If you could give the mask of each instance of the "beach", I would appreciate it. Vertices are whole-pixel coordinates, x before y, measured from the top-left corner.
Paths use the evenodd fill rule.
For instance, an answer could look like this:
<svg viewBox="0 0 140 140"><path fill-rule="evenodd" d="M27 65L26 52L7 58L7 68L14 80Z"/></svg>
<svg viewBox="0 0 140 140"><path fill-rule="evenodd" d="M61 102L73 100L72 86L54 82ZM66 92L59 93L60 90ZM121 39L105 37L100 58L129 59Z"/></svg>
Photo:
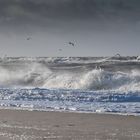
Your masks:
<svg viewBox="0 0 140 140"><path fill-rule="evenodd" d="M140 117L138 116L131 116L104 114L84 113L62 112L49 112L17 110L1 109L0 112L0 140L55 140L139 140L140 138Z"/></svg>
<svg viewBox="0 0 140 140"><path fill-rule="evenodd" d="M140 0L0 0L0 40L1 44L0 49L0 140L140 140Z"/></svg>

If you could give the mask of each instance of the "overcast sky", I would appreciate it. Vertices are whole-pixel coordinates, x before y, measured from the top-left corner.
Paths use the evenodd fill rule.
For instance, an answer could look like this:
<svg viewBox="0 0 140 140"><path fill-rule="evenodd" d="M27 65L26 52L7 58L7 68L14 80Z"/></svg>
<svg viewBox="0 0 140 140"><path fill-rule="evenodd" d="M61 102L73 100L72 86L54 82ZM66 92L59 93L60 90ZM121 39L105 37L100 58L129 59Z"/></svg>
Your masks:
<svg viewBox="0 0 140 140"><path fill-rule="evenodd" d="M9 56L111 56L119 52L122 55L140 55L140 0L0 0L0 57L6 54ZM76 46L69 45L69 41L74 42Z"/></svg>

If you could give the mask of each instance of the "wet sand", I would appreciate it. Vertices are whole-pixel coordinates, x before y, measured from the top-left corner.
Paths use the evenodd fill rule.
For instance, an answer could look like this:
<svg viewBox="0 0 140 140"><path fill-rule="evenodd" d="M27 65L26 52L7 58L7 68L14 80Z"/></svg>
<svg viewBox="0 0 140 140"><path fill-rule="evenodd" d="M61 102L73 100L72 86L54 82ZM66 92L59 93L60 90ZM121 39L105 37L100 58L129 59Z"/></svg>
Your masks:
<svg viewBox="0 0 140 140"><path fill-rule="evenodd" d="M105 114L104 115L100 114L77 113L59 112L44 112L32 111L10 110L2 110L1 108L0 113L0 140L140 140L140 117L132 116L109 115Z"/></svg>

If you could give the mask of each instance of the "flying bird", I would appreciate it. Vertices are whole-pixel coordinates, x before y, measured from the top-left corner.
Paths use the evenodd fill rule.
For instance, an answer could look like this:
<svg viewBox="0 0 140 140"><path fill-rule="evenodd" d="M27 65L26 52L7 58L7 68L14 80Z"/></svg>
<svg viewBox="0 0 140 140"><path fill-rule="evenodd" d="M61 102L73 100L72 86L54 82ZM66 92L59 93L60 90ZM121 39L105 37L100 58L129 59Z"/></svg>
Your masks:
<svg viewBox="0 0 140 140"><path fill-rule="evenodd" d="M29 37L28 36L27 40L31 40L33 38Z"/></svg>
<svg viewBox="0 0 140 140"><path fill-rule="evenodd" d="M59 51L62 51L62 49L59 49Z"/></svg>
<svg viewBox="0 0 140 140"><path fill-rule="evenodd" d="M74 46L76 45L72 42L67 43L72 46Z"/></svg>

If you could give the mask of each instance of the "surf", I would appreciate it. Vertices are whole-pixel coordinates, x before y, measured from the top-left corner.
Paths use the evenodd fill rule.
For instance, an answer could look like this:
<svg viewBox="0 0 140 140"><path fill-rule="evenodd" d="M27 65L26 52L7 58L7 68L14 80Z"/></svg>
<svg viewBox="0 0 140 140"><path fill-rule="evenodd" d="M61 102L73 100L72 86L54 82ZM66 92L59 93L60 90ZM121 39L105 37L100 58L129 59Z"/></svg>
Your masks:
<svg viewBox="0 0 140 140"><path fill-rule="evenodd" d="M140 90L140 78L139 61L134 60L130 59L121 60L117 57L115 58L107 58L109 59L103 58L104 59L98 58L86 58L85 60L82 58L9 58L1 60L0 65L0 87L15 87L26 88L30 87L34 88L39 87L37 88L60 89L64 89L99 90L116 90L120 89L125 90Z"/></svg>
<svg viewBox="0 0 140 140"><path fill-rule="evenodd" d="M3 108L44 111L67 111L82 112L111 113L134 114L139 115L140 101L140 67L139 65L140 61L135 57L123 57L118 55L113 57L49 57L8 57L0 59L0 107Z"/></svg>

